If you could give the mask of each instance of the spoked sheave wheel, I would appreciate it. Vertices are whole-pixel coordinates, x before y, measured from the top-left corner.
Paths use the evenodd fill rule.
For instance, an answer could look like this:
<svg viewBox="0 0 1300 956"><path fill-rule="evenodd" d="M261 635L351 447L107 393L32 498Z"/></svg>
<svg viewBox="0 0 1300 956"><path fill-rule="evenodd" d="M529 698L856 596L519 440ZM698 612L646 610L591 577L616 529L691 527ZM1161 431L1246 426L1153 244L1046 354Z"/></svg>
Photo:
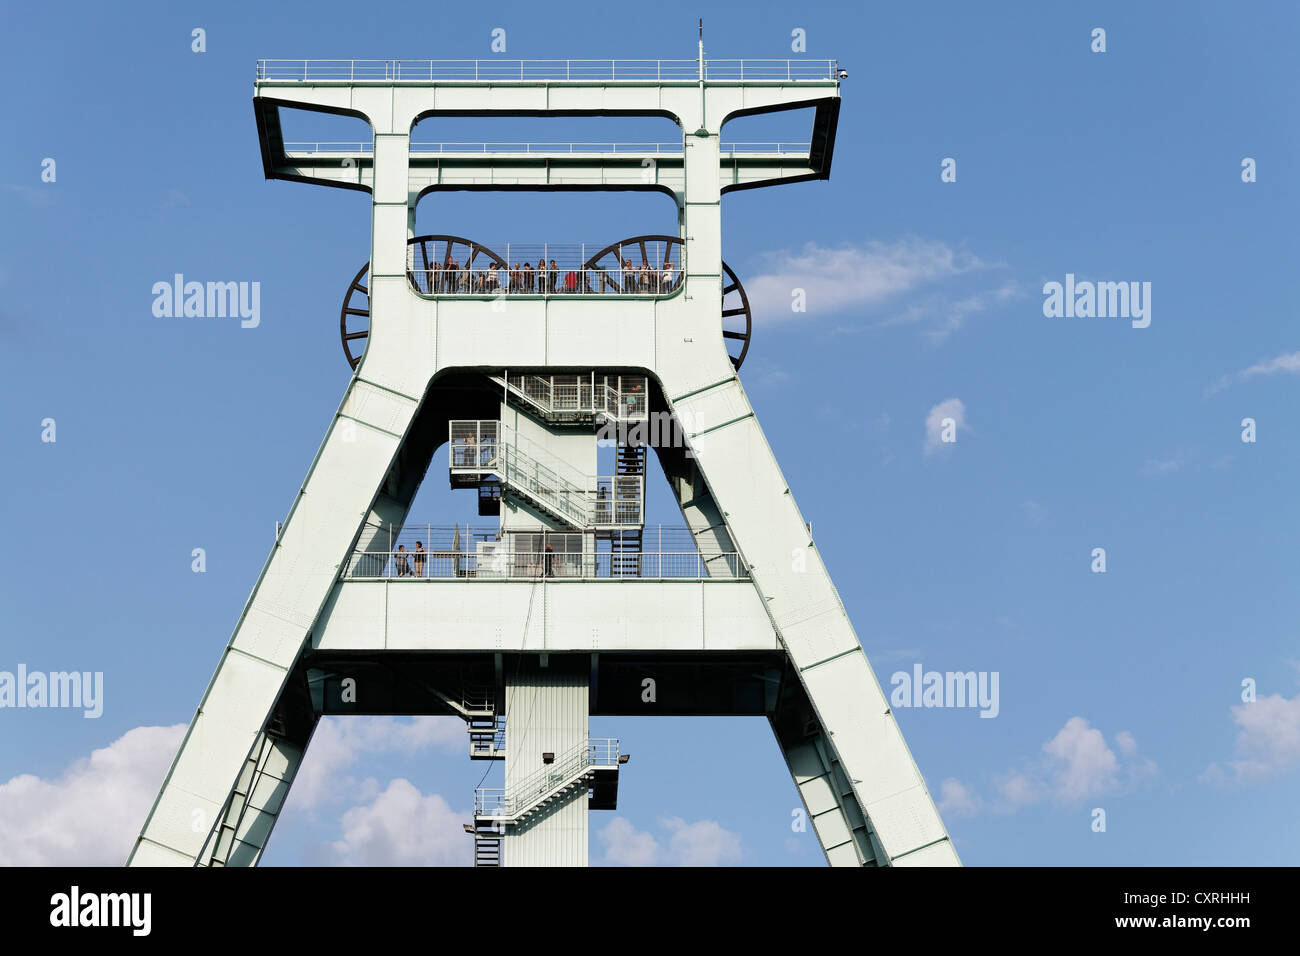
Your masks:
<svg viewBox="0 0 1300 956"><path fill-rule="evenodd" d="M486 247L465 238L446 235L426 235L408 239L408 245L413 246L412 268L408 269L407 277L413 288L424 294L439 292L477 294L473 281L461 279L452 271L442 274L441 270L478 270L470 275L477 276L493 266L502 269L508 268L505 260ZM340 332L344 353L351 368L355 370L361 361L369 331L370 310L368 288L369 261L355 275L346 293L340 315Z"/></svg>
<svg viewBox="0 0 1300 956"><path fill-rule="evenodd" d="M616 292L645 292L647 283L662 285L662 275L665 261L672 262L674 267L672 285L659 291L671 292L681 283L682 239L666 235L644 235L630 238L606 247L584 263L589 287L593 282L604 287L591 287L587 290L594 293L609 291L609 285L613 285ZM733 366L738 370L746 357L752 335L752 311L743 286L733 271L723 261L722 266L725 278L721 308L722 331ZM626 274L622 271L627 260L631 262L632 271ZM639 271L644 265L650 278L643 280ZM600 273L596 269L616 279L592 278Z"/></svg>

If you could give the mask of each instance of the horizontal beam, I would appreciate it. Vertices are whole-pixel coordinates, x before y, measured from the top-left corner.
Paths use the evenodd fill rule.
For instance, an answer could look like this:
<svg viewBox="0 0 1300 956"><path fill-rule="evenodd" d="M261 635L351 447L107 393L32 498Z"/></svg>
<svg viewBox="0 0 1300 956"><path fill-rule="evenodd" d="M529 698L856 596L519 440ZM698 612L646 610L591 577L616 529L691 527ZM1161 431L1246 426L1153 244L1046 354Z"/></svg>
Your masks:
<svg viewBox="0 0 1300 956"><path fill-rule="evenodd" d="M744 581L539 581L533 582L407 581L345 581L336 585L314 632L312 646L317 651L403 650L408 651L763 651L780 649L770 621L752 585Z"/></svg>

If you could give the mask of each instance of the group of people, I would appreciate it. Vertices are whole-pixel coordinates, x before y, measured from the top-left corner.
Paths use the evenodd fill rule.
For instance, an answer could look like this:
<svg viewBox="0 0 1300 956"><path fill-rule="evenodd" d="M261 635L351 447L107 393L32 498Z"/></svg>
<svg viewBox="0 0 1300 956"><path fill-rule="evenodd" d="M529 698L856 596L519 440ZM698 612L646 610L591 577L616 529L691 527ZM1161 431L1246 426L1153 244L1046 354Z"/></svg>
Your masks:
<svg viewBox="0 0 1300 956"><path fill-rule="evenodd" d="M423 578L427 559L427 553L421 542L417 541L414 552L406 552L405 545L399 545L397 551L394 555L394 566L397 577L412 576ZM411 566L413 561L414 571Z"/></svg>
<svg viewBox="0 0 1300 956"><path fill-rule="evenodd" d="M515 263L513 267L493 264L485 268L464 266L451 259L443 263L434 262L422 273L426 287L421 290L433 294L471 294L488 295L511 294L537 295L558 294L665 294L674 291L682 276L669 258L659 268L647 263L635 267L630 259L624 259L619 267L612 270L600 265L564 270L553 259L541 259L535 267L531 262Z"/></svg>

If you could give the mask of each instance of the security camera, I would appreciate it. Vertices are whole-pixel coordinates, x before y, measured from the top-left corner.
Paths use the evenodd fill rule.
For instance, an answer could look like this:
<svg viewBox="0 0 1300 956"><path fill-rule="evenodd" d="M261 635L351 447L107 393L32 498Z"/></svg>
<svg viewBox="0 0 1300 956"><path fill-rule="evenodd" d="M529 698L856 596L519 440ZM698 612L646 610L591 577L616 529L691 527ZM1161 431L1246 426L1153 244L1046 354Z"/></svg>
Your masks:
<svg viewBox="0 0 1300 956"><path fill-rule="evenodd" d="M847 78L848 74L847 70L843 69L838 69L838 78L842 80Z"/></svg>

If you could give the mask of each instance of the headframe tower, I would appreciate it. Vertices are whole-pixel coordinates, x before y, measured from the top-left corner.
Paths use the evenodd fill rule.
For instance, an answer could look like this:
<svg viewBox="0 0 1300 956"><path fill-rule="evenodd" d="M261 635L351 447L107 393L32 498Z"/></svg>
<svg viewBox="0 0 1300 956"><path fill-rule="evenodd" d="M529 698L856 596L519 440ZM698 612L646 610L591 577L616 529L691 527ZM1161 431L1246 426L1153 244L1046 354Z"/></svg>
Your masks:
<svg viewBox="0 0 1300 956"><path fill-rule="evenodd" d="M767 717L830 865L959 865L958 857L737 376L752 334L749 305L739 278L722 262L721 195L727 191L829 177L843 73L834 61L704 60L694 61L259 61L253 99L266 177L366 191L373 201L370 258L347 289L339 329L353 375L127 862L131 865L257 865L322 714L453 714L466 720L471 758L505 761L505 788L477 791L470 832L476 865L586 865L589 812L615 806L624 755L617 740L588 737L591 714L745 714ZM578 246L494 247L475 237L415 234L415 207L424 194L441 189L658 190L675 199L677 235L638 235ZM416 122L431 116L660 116L679 124L679 144L422 148L411 139ZM450 486L472 493L493 527L432 527L408 512L436 451L446 443ZM291 145L282 137L282 108L360 117L372 127L372 143ZM813 127L807 144L723 144L723 124L742 115L811 109ZM646 463L656 453L686 526L666 533L645 523Z"/></svg>

